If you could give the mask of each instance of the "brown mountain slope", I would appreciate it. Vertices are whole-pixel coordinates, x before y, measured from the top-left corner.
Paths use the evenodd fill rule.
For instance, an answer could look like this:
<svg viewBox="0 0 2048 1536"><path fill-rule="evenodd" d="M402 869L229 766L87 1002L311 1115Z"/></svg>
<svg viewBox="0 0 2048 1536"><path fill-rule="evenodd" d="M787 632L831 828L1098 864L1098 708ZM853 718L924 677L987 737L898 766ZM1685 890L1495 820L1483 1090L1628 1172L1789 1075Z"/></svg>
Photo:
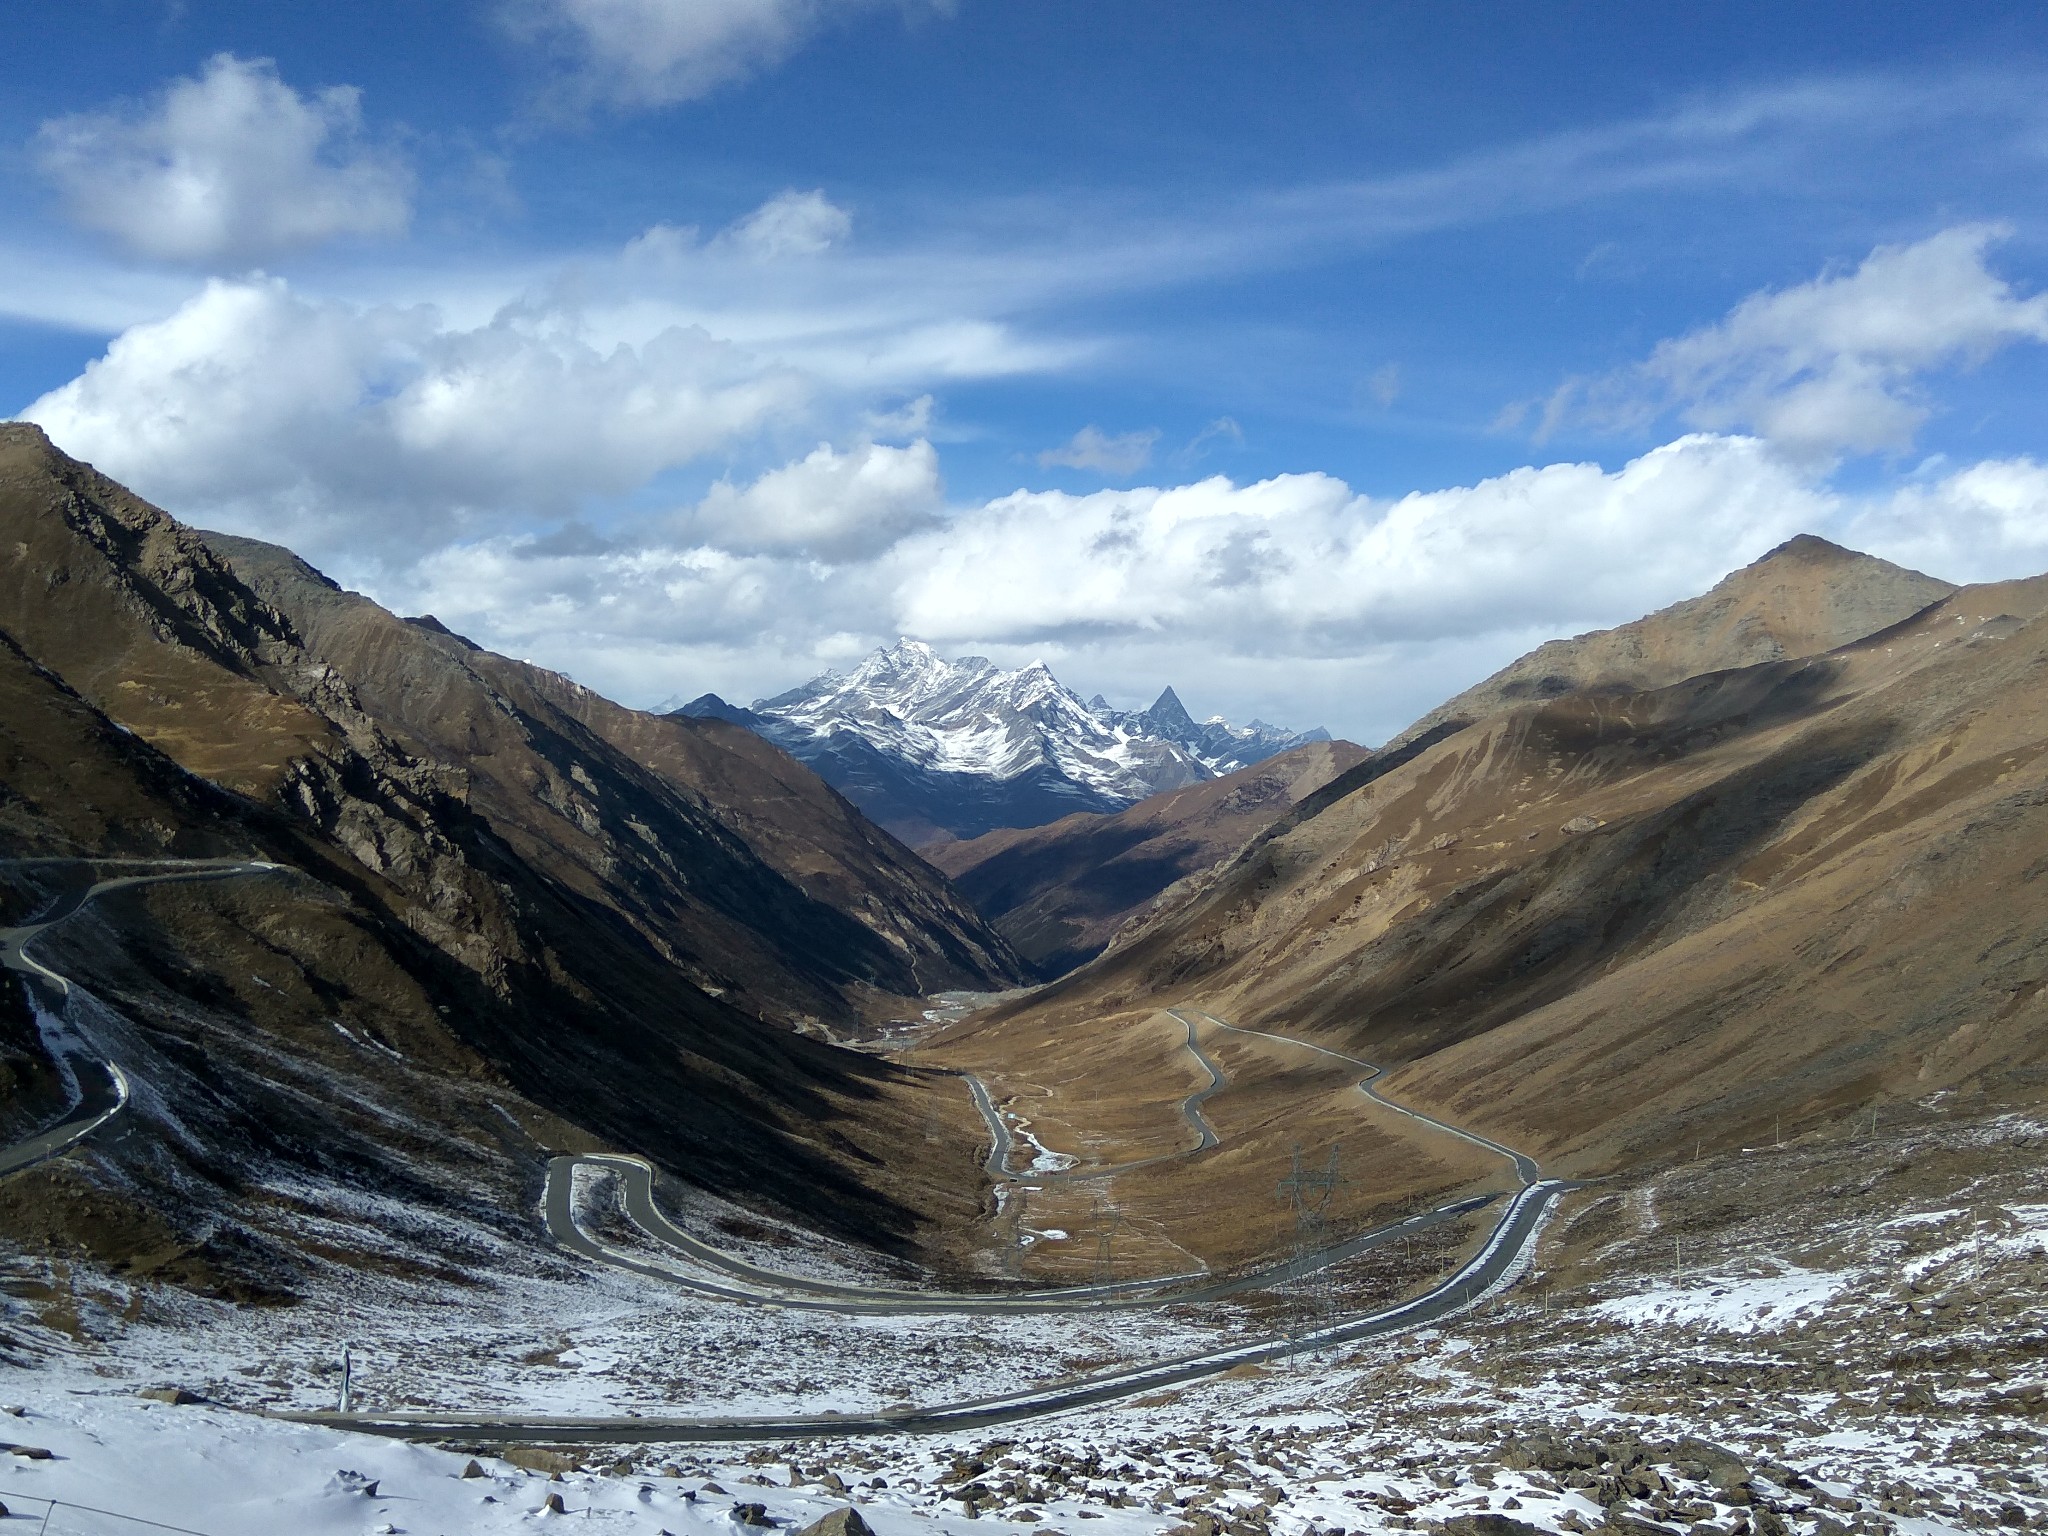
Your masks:
<svg viewBox="0 0 2048 1536"><path fill-rule="evenodd" d="M557 674L485 651L430 620L402 621L360 595L343 591L284 548L206 533L204 539L260 597L288 618L310 655L344 681L362 707L406 752L454 769L463 799L524 857L622 911L727 996L765 993L791 1012L844 1021L873 994L901 996L1010 980L1016 961L948 885L803 766L752 734L720 723L629 711ZM771 990L762 978L812 969L815 956L849 944L860 948L857 972L821 978L829 988ZM700 902L719 908L740 926L713 926L693 908ZM685 822L692 836L652 824L654 806ZM783 879L770 883L740 866L757 858ZM693 934L686 960L676 930ZM850 918L866 931L837 931Z"/></svg>
<svg viewBox="0 0 2048 1536"><path fill-rule="evenodd" d="M1347 741L1311 743L1219 779L1157 795L1113 815L1077 814L1034 829L1006 829L925 851L925 857L943 871L1043 978L1058 976L1099 954L1122 924L1176 882L1216 863L1317 789L1370 755Z"/></svg>
<svg viewBox="0 0 2048 1536"><path fill-rule="evenodd" d="M1424 716L1389 745L1398 746L1448 722L1481 720L1513 706L1580 691L1630 691L1662 687L1702 673L1827 652L1901 621L1954 591L1953 584L1802 534L1727 577L1708 592L1624 625L1547 643Z"/></svg>
<svg viewBox="0 0 2048 1536"><path fill-rule="evenodd" d="M432 1198L463 1206L513 1191L507 1221L524 1230L545 1144L598 1140L639 1151L688 1179L884 1245L909 1250L976 1209L974 1115L949 1085L936 1109L920 1075L797 1037L791 1022L856 1019L878 993L1007 980L1003 946L933 875L870 829L797 766L763 758L771 779L730 813L713 801L719 785L750 782L749 759L679 726L637 759L626 727L560 679L490 657L304 576L270 574L274 603L183 526L51 448L34 428L0 427L0 537L13 555L0 574L0 884L17 914L78 873L17 862L26 857L263 854L300 872L289 879L156 888L92 908L44 941L90 976L143 1087L130 1130L89 1155L10 1182L40 1214L22 1233L68 1219L50 1180L99 1180L106 1210L185 1212L193 1229L260 1228L242 1194L280 1157L288 1172L374 1164L387 1185L423 1142L470 1148L483 1124L534 1128L489 1151L478 1195L443 1160ZM37 1067L27 1061L21 1102L32 1116Z"/></svg>
<svg viewBox="0 0 2048 1536"><path fill-rule="evenodd" d="M1061 1020L1141 1017L1163 1003L1194 999L1228 1018L1302 1031L1396 1067L1390 1090L1587 1173L1745 1139L1932 1091L2033 1100L2048 1086L2048 891L2038 877L2048 857L2048 579L1960 590L1904 623L1826 656L1716 672L1657 690L1576 694L1510 710L1448 739L1247 852L1174 910L1162 911L1095 964L980 1028L1044 1030Z"/></svg>

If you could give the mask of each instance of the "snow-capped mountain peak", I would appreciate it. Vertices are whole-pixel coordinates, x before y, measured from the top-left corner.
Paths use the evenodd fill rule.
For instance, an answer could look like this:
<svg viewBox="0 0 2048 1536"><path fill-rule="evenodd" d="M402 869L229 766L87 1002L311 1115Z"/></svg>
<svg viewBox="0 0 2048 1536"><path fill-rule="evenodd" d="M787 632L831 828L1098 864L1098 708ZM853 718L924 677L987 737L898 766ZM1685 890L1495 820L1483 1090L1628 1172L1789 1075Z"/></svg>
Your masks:
<svg viewBox="0 0 2048 1536"><path fill-rule="evenodd" d="M1112 812L1153 794L1226 773L1325 732L1298 736L1261 725L1238 729L1217 718L1198 727L1170 687L1145 711L1117 712L1099 696L1085 704L1040 661L1009 671L978 655L948 660L925 642L907 638L868 654L849 674L824 673L797 688L739 710L708 694L677 712L715 716L748 725L807 762L879 821L915 842L941 835L972 836L995 827L1039 825L1075 811Z"/></svg>

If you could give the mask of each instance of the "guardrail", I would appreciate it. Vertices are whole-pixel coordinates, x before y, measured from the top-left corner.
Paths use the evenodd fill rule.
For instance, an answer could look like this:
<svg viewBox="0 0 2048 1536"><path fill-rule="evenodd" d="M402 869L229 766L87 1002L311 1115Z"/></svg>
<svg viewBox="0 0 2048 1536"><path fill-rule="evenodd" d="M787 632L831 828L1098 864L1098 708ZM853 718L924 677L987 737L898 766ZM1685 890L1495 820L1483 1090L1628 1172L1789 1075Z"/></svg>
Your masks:
<svg viewBox="0 0 2048 1536"><path fill-rule="evenodd" d="M170 1533L174 1536L208 1536L208 1533L37 1495L0 1490L0 1502L5 1504L9 1524L26 1532L26 1521L41 1519L34 1536L143 1536L147 1533Z"/></svg>

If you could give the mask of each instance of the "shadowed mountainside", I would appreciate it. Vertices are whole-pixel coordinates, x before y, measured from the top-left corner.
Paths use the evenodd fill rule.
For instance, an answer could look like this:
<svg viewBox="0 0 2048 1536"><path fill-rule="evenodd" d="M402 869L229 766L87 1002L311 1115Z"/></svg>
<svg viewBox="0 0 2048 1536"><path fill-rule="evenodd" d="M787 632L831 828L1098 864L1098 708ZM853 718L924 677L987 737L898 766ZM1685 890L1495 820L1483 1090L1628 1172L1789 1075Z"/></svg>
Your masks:
<svg viewBox="0 0 2048 1536"><path fill-rule="evenodd" d="M1157 795L1113 815L1072 815L1044 827L1004 830L926 850L924 857L951 876L959 889L1043 978L1056 977L1098 955L1122 924L1175 883L1216 863L1319 788L1371 754L1349 742L1325 741L1304 745L1218 779Z"/></svg>
<svg viewBox="0 0 2048 1536"><path fill-rule="evenodd" d="M1188 882L1081 972L958 1031L961 1050L1000 1054L1006 1031L1038 1036L1088 1018L1099 1029L1190 998L1242 1022L1304 1032L1395 1068L1388 1091L1581 1172L1596 1172L1860 1112L1886 1100L1944 1092L1987 1103L2037 1099L2048 1084L2048 894L2038 876L2048 862L2047 579L1960 589L1854 643L1629 690L1595 666L1596 686L1498 709L1464 729L1442 718L1409 761L1354 785L1341 778L1215 871ZM1798 540L1716 589L1799 598L1777 610L1835 616L1804 631L1816 641L1914 603L1926 579ZM1758 643L1720 599L1632 627L1645 652L1719 658L1720 640L1673 634L1686 617L1744 645ZM1828 584L1874 576L1893 587L1884 602L1830 598Z"/></svg>
<svg viewBox="0 0 2048 1536"><path fill-rule="evenodd" d="M0 878L18 915L81 873L21 859L263 855L298 874L123 893L48 935L43 952L95 979L96 1038L118 1039L147 1093L100 1149L9 1181L3 1200L23 1236L177 1254L193 1247L178 1232L230 1233L282 1275L294 1240L241 1197L268 1169L498 1211L520 1227L545 1147L605 1142L645 1153L672 1172L899 1251L977 1208L972 1108L932 1110L920 1075L807 1039L935 986L1002 986L1017 975L1007 948L938 877L798 765L728 728L634 716L549 673L482 652L429 623L401 621L267 545L206 539L52 448L34 427L0 426L0 534L12 551L0 579ZM45 1057L24 1020L10 1020L7 1066L21 1113L34 1117Z"/></svg>
<svg viewBox="0 0 2048 1536"><path fill-rule="evenodd" d="M1954 591L1953 584L1802 534L1725 578L1708 592L1615 628L1548 642L1422 717L1388 744L1395 748L1445 724L1476 722L1508 708L1577 692L1625 693L1664 686L1703 673L1816 654L1853 642L1910 616Z"/></svg>

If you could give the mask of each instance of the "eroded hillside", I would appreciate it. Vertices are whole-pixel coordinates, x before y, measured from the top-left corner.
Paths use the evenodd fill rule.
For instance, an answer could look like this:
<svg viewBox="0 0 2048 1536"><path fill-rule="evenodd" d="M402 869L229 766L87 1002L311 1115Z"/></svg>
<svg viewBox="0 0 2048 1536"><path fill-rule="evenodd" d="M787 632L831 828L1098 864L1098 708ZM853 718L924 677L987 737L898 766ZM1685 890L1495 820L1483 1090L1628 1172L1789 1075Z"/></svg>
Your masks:
<svg viewBox="0 0 2048 1536"><path fill-rule="evenodd" d="M18 1175L7 1183L10 1233L215 1286L281 1290L321 1251L396 1248L437 1263L431 1221L311 1236L321 1223L367 1219L342 1193L495 1215L498 1230L530 1240L530 1205L548 1149L604 1143L646 1154L671 1173L900 1253L945 1241L979 1209L973 1113L957 1086L811 1039L936 985L1002 985L1016 974L1004 944L938 878L792 761L715 727L632 716L550 674L481 652L429 624L403 622L266 546L206 540L51 447L33 427L0 427L0 536L12 549L0 580L0 784L10 921L123 860L261 856L286 872L109 896L46 935L38 952L92 982L94 1029L135 1065L136 1103L92 1153ZM32 1121L48 1096L47 1053L18 1017L8 1022L10 1105Z"/></svg>
<svg viewBox="0 0 2048 1536"><path fill-rule="evenodd" d="M2035 1096L2048 1076L2047 966L2037 944L2048 914L2037 876L2048 854L2048 719L2039 684L2048 663L2048 579L1959 590L1901 623L1826 654L1712 672L1667 686L1626 692L1610 684L1500 711L1252 846L1074 977L983 1027L997 1031L1035 1020L1126 1017L1170 999L1318 1037L1396 1068L1390 1089L1584 1172L1739 1144L1906 1096Z"/></svg>

